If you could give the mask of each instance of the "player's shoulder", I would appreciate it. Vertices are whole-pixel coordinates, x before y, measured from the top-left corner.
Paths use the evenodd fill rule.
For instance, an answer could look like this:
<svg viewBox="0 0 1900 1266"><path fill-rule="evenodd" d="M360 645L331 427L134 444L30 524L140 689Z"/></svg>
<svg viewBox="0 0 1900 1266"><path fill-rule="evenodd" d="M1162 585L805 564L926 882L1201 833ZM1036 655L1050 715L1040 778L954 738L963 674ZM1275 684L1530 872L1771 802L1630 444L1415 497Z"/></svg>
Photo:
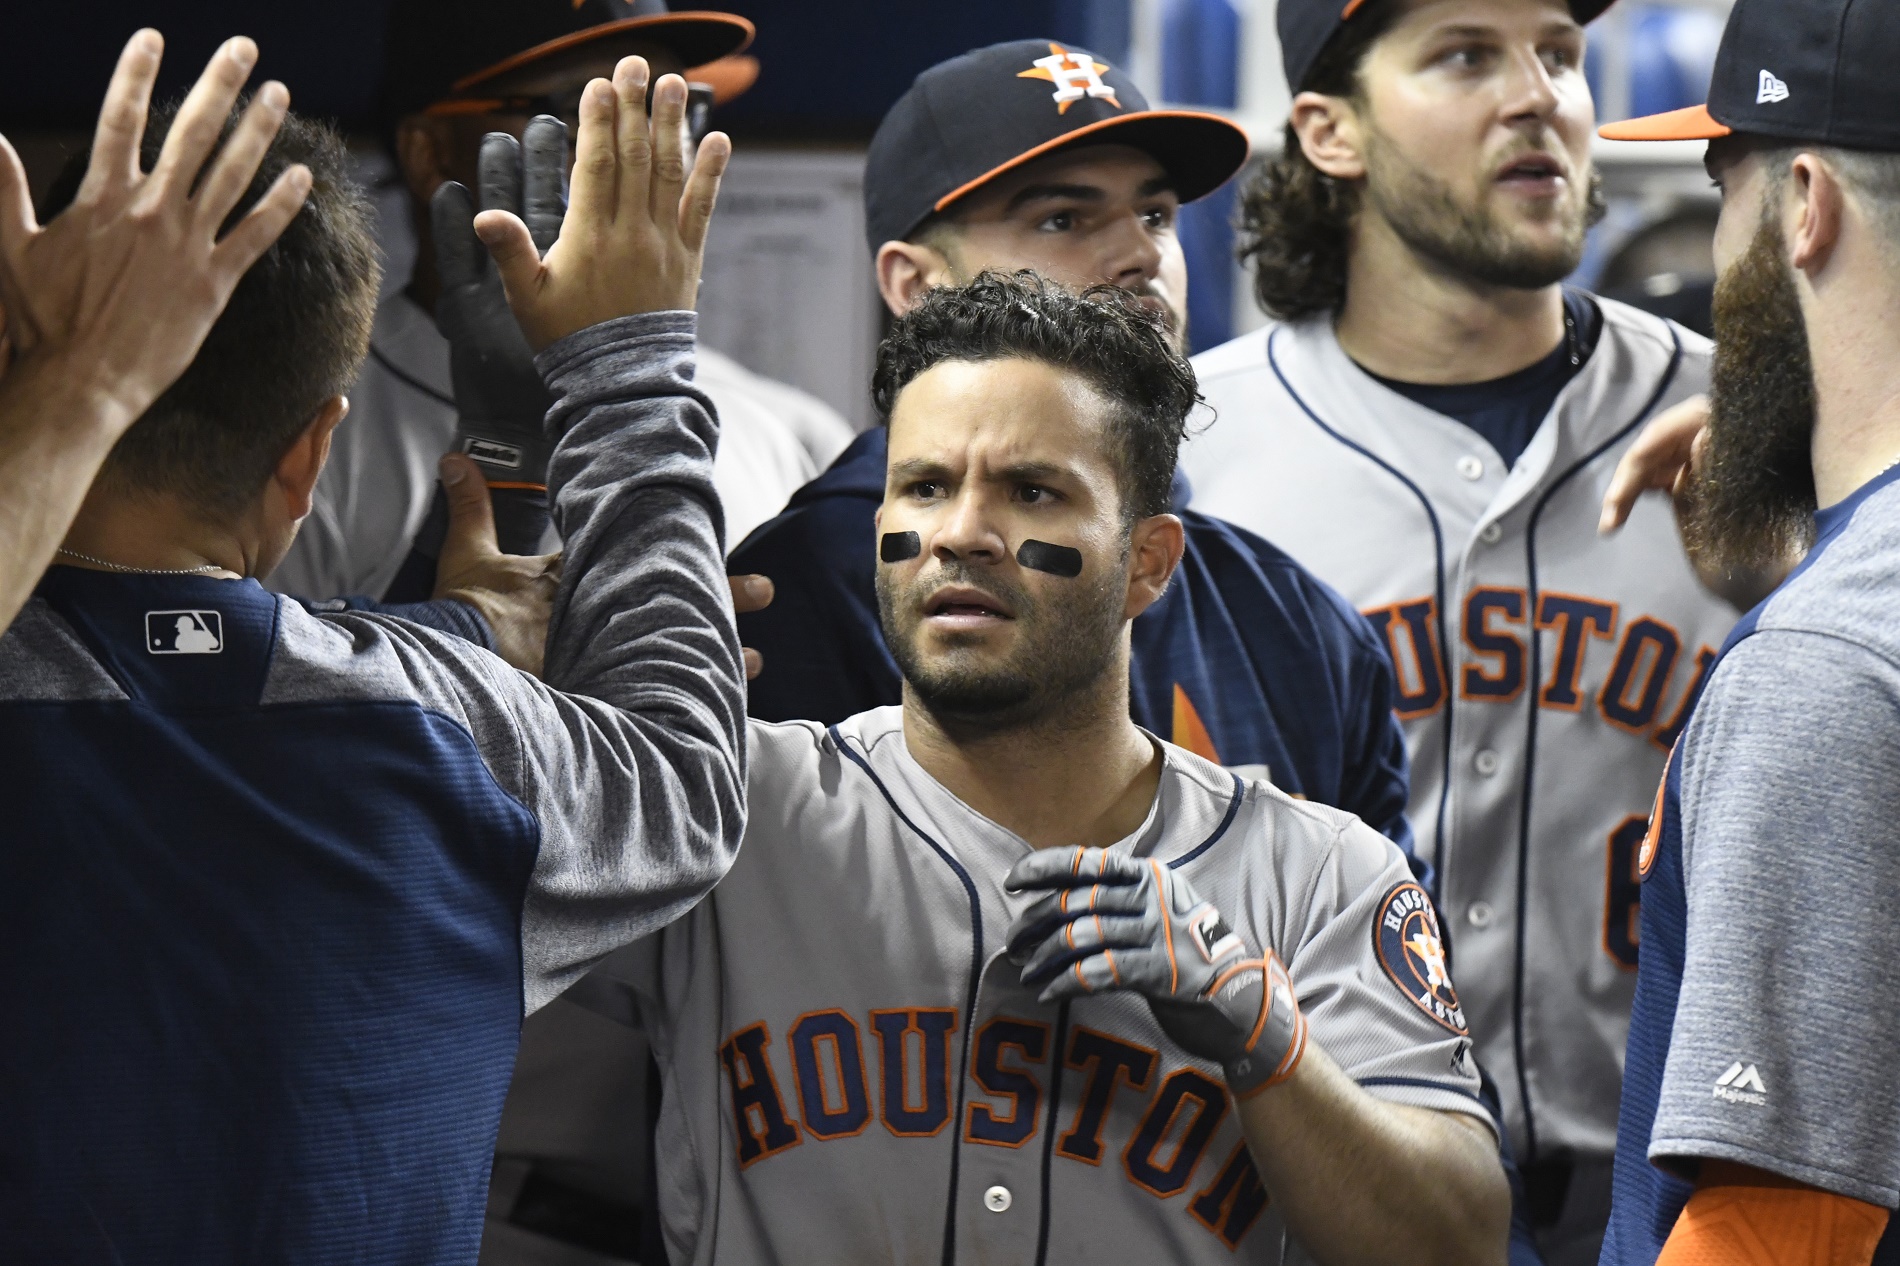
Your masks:
<svg viewBox="0 0 1900 1266"><path fill-rule="evenodd" d="M1277 322L1270 322L1265 326L1246 332L1228 341L1194 355L1190 362L1202 387L1228 379L1270 371L1267 344Z"/></svg>
<svg viewBox="0 0 1900 1266"><path fill-rule="evenodd" d="M1602 316L1603 330L1600 339L1607 338L1619 341L1629 347L1672 357L1679 351L1683 360L1705 364L1712 355L1713 344L1708 338L1675 322L1620 301L1593 294L1591 298Z"/></svg>
<svg viewBox="0 0 1900 1266"><path fill-rule="evenodd" d="M1900 665L1900 590L1891 583L1896 567L1900 567L1900 479L1871 489L1851 505L1845 503L1821 514L1825 535L1804 565L1742 622L1742 631L1758 635L1774 632L1832 639L1860 649L1892 665Z"/></svg>
<svg viewBox="0 0 1900 1266"><path fill-rule="evenodd" d="M1346 887L1363 887L1405 861L1398 848L1350 812L1288 795L1264 778L1246 778L1174 744L1162 743L1167 772L1163 808L1171 820L1166 841L1156 852L1157 859L1186 872L1199 884L1205 876L1248 875L1288 881L1294 889L1313 887L1321 873L1332 871Z"/></svg>

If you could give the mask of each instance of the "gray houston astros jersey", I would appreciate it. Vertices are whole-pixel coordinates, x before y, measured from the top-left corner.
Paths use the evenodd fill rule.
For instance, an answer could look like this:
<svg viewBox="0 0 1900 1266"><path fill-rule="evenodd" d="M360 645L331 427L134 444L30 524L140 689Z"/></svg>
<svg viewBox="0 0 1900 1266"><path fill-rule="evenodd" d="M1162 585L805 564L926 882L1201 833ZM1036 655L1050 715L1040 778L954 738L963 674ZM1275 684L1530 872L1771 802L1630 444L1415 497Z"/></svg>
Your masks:
<svg viewBox="0 0 1900 1266"><path fill-rule="evenodd" d="M1476 432L1388 390L1342 351L1326 318L1268 327L1202 355L1195 363L1214 420L1190 442L1181 459L1195 489L1193 506L1263 534L1344 593L1382 629L1394 659L1412 764L1411 816L1421 852L1434 861L1456 972L1481 1061L1498 1080L1518 1155L1611 1155L1638 944L1636 853L1666 756L1705 671L1738 613L1702 587L1684 555L1667 499L1644 497L1619 535L1598 537L1599 504L1619 458L1654 412L1708 386L1708 341L1623 305L1602 301L1600 342L1511 471Z"/></svg>
<svg viewBox="0 0 1900 1266"><path fill-rule="evenodd" d="M865 712L829 731L812 723L752 724L748 830L734 870L688 918L610 958L569 997L647 1029L663 1069L661 1209L674 1262L1297 1262L1254 1169L1218 1068L1172 1047L1138 996L1110 993L1065 1006L1041 1005L1002 952L1008 925L1034 895L1006 896L1001 881L1029 846L953 797L910 758L896 707ZM1176 865L1253 946L1272 946L1288 964L1316 1043L1375 1096L1485 1118L1430 906L1394 845L1346 813L1297 801L1166 744L1166 763L1154 811L1141 829L1117 846Z"/></svg>

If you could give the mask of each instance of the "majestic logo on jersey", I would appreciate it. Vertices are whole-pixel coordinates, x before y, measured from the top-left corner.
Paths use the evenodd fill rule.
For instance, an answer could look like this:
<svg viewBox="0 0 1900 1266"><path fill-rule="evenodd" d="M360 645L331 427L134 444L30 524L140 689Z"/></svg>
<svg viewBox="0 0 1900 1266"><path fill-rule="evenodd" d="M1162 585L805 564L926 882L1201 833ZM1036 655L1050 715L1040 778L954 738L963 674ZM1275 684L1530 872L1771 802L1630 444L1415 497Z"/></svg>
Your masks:
<svg viewBox="0 0 1900 1266"><path fill-rule="evenodd" d="M1372 930L1378 959L1391 980L1420 1009L1450 1031L1463 1035L1467 1032L1465 1018L1450 977L1436 915L1428 895L1417 883L1407 882L1395 886L1380 902Z"/></svg>
<svg viewBox="0 0 1900 1266"><path fill-rule="evenodd" d="M1053 43L1049 46L1052 55L1033 61L1031 69L1020 72L1017 77L1049 80L1056 85L1051 98L1056 102L1059 114L1065 114L1070 106L1086 97L1104 100L1119 110L1123 108L1115 96L1114 90L1099 77L1109 69L1108 65L1094 61L1087 54L1070 52Z"/></svg>
<svg viewBox="0 0 1900 1266"><path fill-rule="evenodd" d="M1735 1061L1717 1080L1713 1088L1713 1097L1727 1102L1759 1106L1765 1105L1767 1097L1766 1087L1755 1065Z"/></svg>
<svg viewBox="0 0 1900 1266"><path fill-rule="evenodd" d="M214 610L148 611L145 616L146 630L146 649L153 654L216 654L223 650L221 614Z"/></svg>

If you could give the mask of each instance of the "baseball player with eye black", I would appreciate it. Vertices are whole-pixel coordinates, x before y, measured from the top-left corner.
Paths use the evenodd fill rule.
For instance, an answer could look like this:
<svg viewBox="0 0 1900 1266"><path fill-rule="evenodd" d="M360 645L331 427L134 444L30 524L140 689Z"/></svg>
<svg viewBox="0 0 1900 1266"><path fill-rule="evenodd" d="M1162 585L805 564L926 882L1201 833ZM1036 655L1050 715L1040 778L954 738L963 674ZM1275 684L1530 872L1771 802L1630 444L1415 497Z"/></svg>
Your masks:
<svg viewBox="0 0 1900 1266"><path fill-rule="evenodd" d="M1431 861L1478 1055L1498 1083L1541 1245L1552 1266L1594 1262L1608 1209L1622 1063L1639 949L1638 848L1665 758L1753 578L1696 569L1665 501L1643 502L1619 536L1598 537L1599 507L1617 464L1649 418L1708 385L1709 342L1666 321L1565 286L1600 202L1590 161L1594 110L1582 69L1585 28L1607 0L1358 0L1282 0L1277 16L1293 104L1284 148L1243 196L1243 245L1273 324L1197 357L1196 368L1214 420L1181 454L1199 509L1266 536L1343 593L1382 629L1396 670L1412 769L1410 816L1420 853Z"/></svg>
<svg viewBox="0 0 1900 1266"><path fill-rule="evenodd" d="M1502 1263L1510 1199L1431 904L1397 846L1348 813L1296 799L1156 738L1129 719L1130 620L1160 596L1184 551L1181 520L1167 511L1176 451L1196 386L1161 322L1113 286L1076 296L1025 273L934 290L897 322L880 350L874 393L889 425L889 477L879 517L878 599L885 635L904 673L904 702L837 723L751 724L748 834L728 878L684 921L613 956L566 996L645 1030L662 1067L660 1211L672 1261Z"/></svg>

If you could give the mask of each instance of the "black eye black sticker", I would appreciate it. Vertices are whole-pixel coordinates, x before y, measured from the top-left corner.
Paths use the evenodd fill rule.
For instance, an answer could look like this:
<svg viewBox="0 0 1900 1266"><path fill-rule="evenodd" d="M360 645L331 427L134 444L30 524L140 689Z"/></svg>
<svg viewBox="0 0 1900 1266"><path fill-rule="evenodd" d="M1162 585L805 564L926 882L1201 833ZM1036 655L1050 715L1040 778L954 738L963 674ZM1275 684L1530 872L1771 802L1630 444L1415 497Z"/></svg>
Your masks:
<svg viewBox="0 0 1900 1266"><path fill-rule="evenodd" d="M896 563L915 558L921 553L921 544L920 535L914 531L884 533L880 542L880 559L886 563Z"/></svg>
<svg viewBox="0 0 1900 1266"><path fill-rule="evenodd" d="M1032 539L1024 541L1017 553L1017 560L1022 566L1065 578L1074 578L1080 575L1083 568L1083 556L1079 550Z"/></svg>

